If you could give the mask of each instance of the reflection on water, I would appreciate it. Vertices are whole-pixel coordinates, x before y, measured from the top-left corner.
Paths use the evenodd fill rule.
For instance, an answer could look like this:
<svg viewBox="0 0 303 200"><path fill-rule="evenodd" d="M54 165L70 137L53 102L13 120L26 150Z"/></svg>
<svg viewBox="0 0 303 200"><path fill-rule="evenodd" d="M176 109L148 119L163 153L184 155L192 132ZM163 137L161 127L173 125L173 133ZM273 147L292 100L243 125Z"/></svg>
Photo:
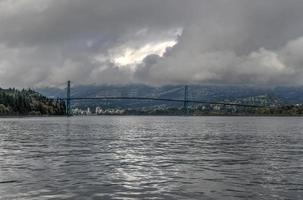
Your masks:
<svg viewBox="0 0 303 200"><path fill-rule="evenodd" d="M0 199L182 199L303 199L303 127L302 118L273 118L205 117L76 117L72 118L37 118L15 119L0 119Z"/></svg>

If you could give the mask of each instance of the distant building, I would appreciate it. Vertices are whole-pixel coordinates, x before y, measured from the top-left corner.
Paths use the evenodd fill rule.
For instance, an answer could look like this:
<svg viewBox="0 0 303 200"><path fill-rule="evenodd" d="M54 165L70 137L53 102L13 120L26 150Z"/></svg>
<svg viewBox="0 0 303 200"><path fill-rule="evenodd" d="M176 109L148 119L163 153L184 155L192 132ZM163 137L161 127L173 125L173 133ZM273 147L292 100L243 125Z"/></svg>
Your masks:
<svg viewBox="0 0 303 200"><path fill-rule="evenodd" d="M98 115L121 115L125 113L125 110L123 109L103 109L99 106L95 108L95 114ZM91 110L90 109L90 108L85 109L87 110L82 110L79 108L75 108L73 109L72 110L72 114L75 115L91 115L93 114Z"/></svg>
<svg viewBox="0 0 303 200"><path fill-rule="evenodd" d="M101 114L102 109L100 107L96 107L95 112L97 114Z"/></svg>

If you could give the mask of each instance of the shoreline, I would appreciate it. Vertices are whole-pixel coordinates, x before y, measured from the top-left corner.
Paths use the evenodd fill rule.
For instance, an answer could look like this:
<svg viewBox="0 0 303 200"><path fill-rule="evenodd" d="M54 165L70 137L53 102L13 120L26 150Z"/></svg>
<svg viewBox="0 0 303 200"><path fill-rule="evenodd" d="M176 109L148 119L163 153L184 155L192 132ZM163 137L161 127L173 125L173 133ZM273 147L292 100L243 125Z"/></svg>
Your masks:
<svg viewBox="0 0 303 200"><path fill-rule="evenodd" d="M109 116L114 117L119 117L126 116L124 117L132 116L137 117L141 116L148 117L303 117L303 115L155 115L144 114L140 115L74 115L70 116L62 115L10 115L4 116L6 115L0 115L0 119L11 118L50 118L55 117L59 118L78 117L92 117L90 116L97 117L107 117Z"/></svg>
<svg viewBox="0 0 303 200"><path fill-rule="evenodd" d="M64 115L0 115L0 119L3 118L39 118L54 117L67 117Z"/></svg>

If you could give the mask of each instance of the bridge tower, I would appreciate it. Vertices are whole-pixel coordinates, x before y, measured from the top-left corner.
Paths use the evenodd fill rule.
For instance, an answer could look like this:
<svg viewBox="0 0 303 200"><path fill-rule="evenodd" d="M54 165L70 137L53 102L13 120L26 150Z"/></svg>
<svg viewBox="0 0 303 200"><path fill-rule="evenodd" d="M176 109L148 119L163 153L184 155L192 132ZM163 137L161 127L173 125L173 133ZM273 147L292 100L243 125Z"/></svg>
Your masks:
<svg viewBox="0 0 303 200"><path fill-rule="evenodd" d="M66 104L66 115L69 116L71 115L71 111L70 96L70 91L71 83L69 80L67 83L67 89Z"/></svg>
<svg viewBox="0 0 303 200"><path fill-rule="evenodd" d="M184 89L184 108L183 106L184 110L184 114L187 115L188 113L188 86L186 85Z"/></svg>

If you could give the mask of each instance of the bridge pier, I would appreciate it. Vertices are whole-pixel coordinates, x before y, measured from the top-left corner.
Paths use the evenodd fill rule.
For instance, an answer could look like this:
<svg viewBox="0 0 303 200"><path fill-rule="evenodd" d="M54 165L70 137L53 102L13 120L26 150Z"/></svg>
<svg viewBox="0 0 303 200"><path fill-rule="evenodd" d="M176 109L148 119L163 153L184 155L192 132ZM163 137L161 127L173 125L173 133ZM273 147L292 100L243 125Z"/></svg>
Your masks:
<svg viewBox="0 0 303 200"><path fill-rule="evenodd" d="M184 108L184 114L187 115L188 115L188 86L186 85L184 89L184 105L183 110Z"/></svg>
<svg viewBox="0 0 303 200"><path fill-rule="evenodd" d="M70 92L70 87L71 83L70 85L71 82L69 81L67 82L67 86L66 101L66 114L67 116L71 116L71 108L70 99L71 101Z"/></svg>

